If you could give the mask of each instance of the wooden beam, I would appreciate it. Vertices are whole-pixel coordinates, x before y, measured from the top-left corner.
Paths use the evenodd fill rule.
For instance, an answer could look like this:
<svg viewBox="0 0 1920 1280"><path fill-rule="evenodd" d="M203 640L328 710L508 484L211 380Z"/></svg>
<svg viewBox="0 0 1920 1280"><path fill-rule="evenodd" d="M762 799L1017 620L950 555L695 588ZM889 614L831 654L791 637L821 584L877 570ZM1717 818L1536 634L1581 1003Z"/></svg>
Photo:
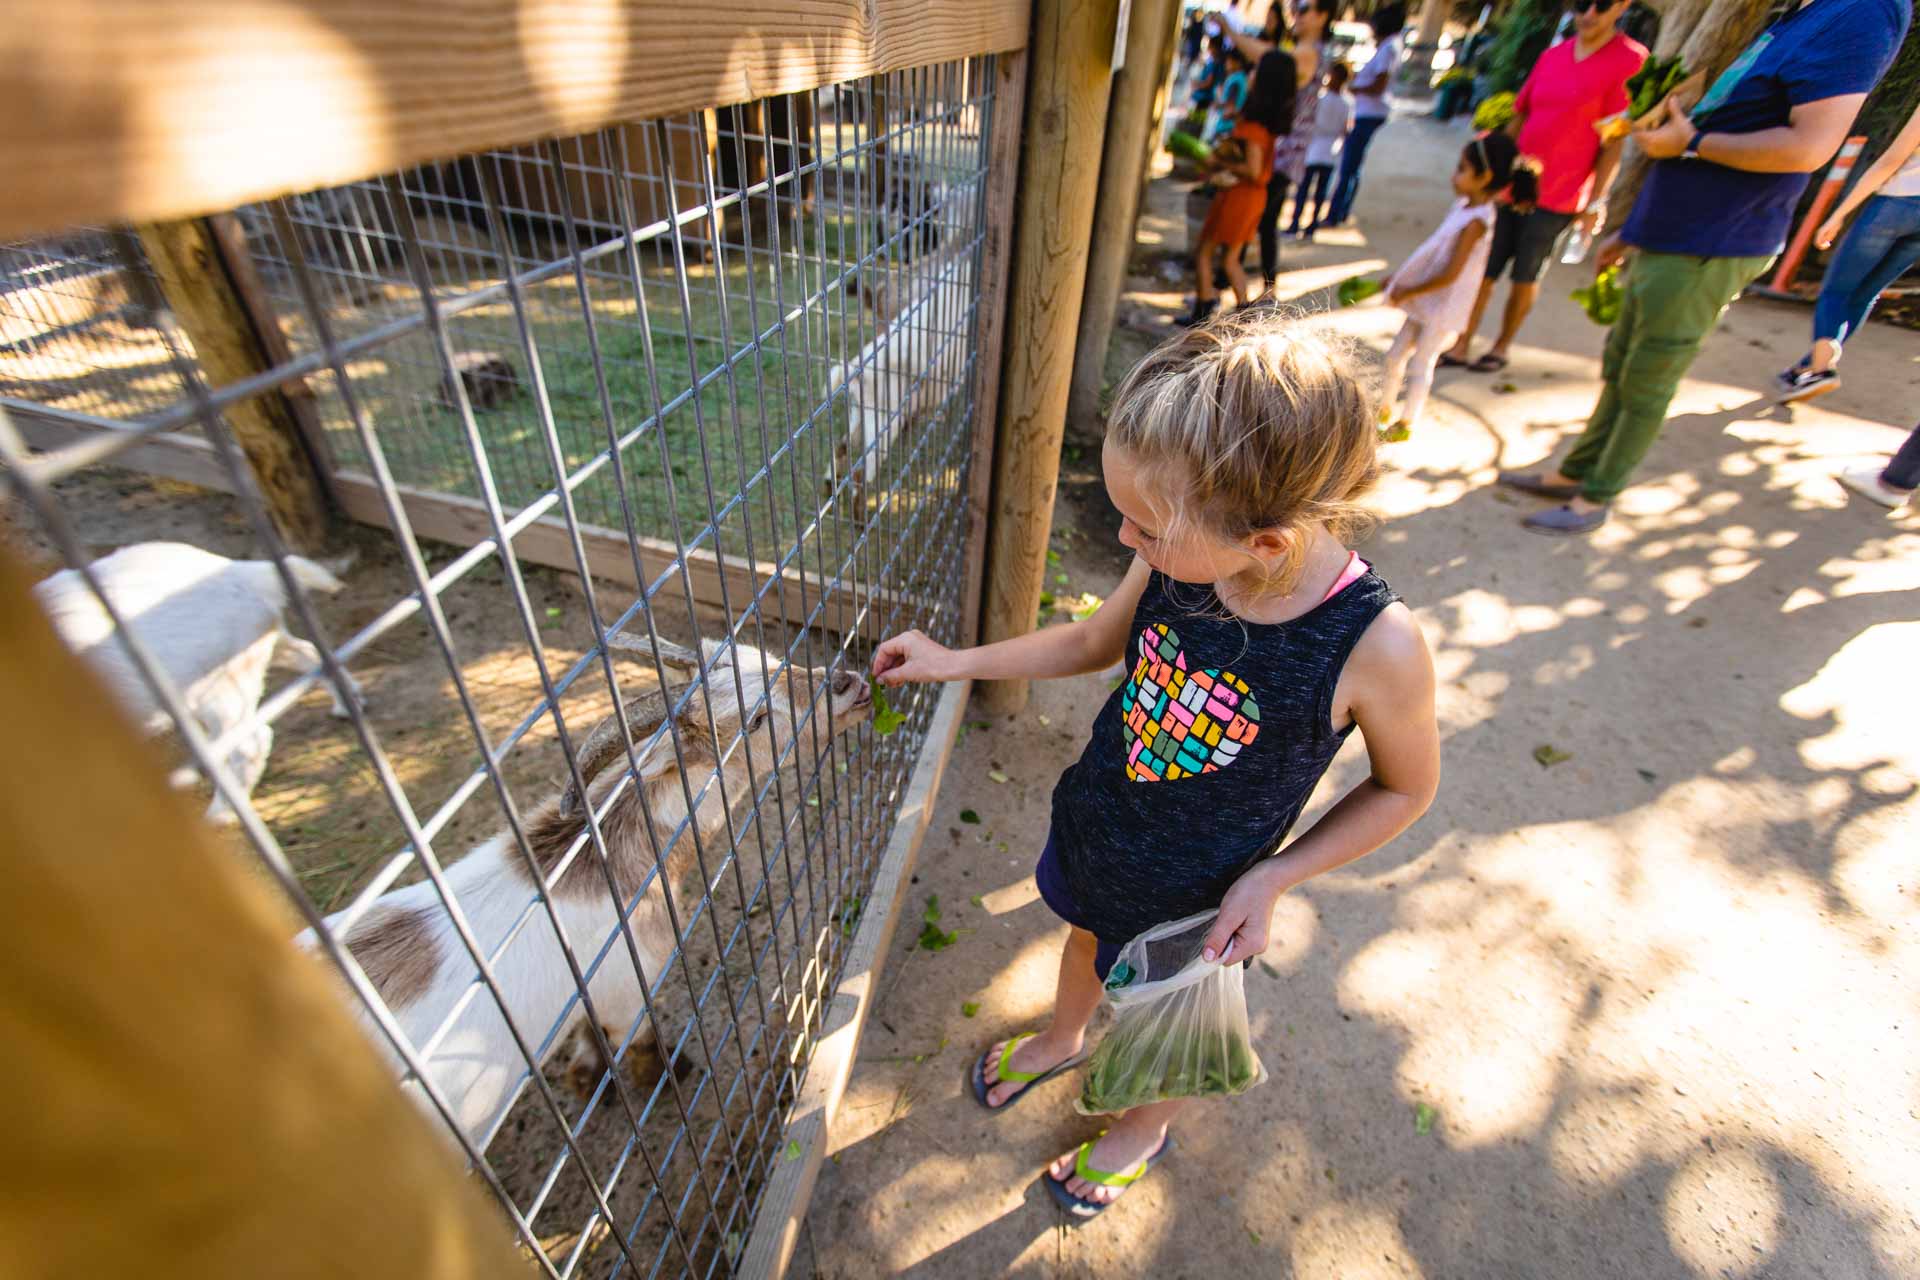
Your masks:
<svg viewBox="0 0 1920 1280"><path fill-rule="evenodd" d="M976 377L973 388L975 437L968 495L969 513L967 568L960 618L963 644L976 643L981 629L980 604L984 573L995 438L998 419L1005 333L1006 293L1012 247L1014 199L1018 178L1028 58L1024 50L1001 55L996 62L985 198L985 230L979 279Z"/></svg>
<svg viewBox="0 0 1920 1280"><path fill-rule="evenodd" d="M795 569L696 548L687 554L686 575L696 605L738 616L746 613L748 601L777 574L787 585L786 598L794 615L781 618L778 591L768 593L761 605L766 620L800 628L807 620L799 612L801 573ZM809 612L825 599L816 626L843 634L855 632L875 642L897 626L895 605L905 606L907 618L923 617L926 610L910 597L887 590L859 591L846 583L823 582L810 573L805 580ZM639 591L679 564L673 544L644 536L630 539L622 532L582 522L579 527L587 564L592 575ZM484 504L473 498L396 485L399 500L416 537L465 548L492 536L492 526ZM578 567L564 519L544 515L513 536L514 553L523 561L575 573ZM336 472L332 482L341 510L355 520L387 529L391 525L376 482L362 473ZM636 581L634 564L636 553L646 582ZM858 611L863 601L871 605L863 618Z"/></svg>
<svg viewBox="0 0 1920 1280"><path fill-rule="evenodd" d="M209 216L206 220L226 275L258 341L260 353L272 368L292 360L294 353L279 320L278 313L262 281L241 220L229 211ZM304 443L323 489L327 486L332 457L311 388L305 378L295 378L281 384L279 392Z"/></svg>
<svg viewBox="0 0 1920 1280"><path fill-rule="evenodd" d="M1027 39L1028 0L801 0L773 7L756 0L711 0L695 12L655 0L604 0L593 5L492 0L67 0L57 5L0 0L0 116L11 123L0 137L0 239L91 223L151 221L198 215L281 194L344 183L425 161L818 87L851 78L1021 47Z"/></svg>
<svg viewBox="0 0 1920 1280"><path fill-rule="evenodd" d="M1172 68L1180 6L1173 0L1133 0L1133 18L1127 29L1127 63L1113 79L1113 100L1107 107L1107 146L1100 160L1100 202L1093 211L1093 242L1087 257L1087 288L1080 302L1080 332L1073 349L1073 387L1067 394L1067 421L1083 428L1099 423L1101 394L1106 385L1107 348L1113 339L1113 321L1127 284L1127 265L1133 258L1133 228L1140 219L1140 198L1147 185L1147 165L1160 141L1160 120L1167 107L1168 73Z"/></svg>
<svg viewBox="0 0 1920 1280"><path fill-rule="evenodd" d="M202 374L214 388L238 381L274 367L273 348L226 268L226 252L213 225L202 218L140 226L139 237L175 317L192 344ZM275 389L229 406L222 415L248 460L254 478L278 530L296 550L312 551L324 543L329 525L327 501L295 411L285 394Z"/></svg>
<svg viewBox="0 0 1920 1280"><path fill-rule="evenodd" d="M783 1276L789 1265L817 1174L830 1145L831 1129L854 1065L857 1049L900 913L903 889L908 885L967 703L971 683L964 681L945 685L887 846L861 910L860 921L835 992L824 1013L803 1087L788 1121L788 1156L775 1162L736 1275L761 1280Z"/></svg>
<svg viewBox="0 0 1920 1280"><path fill-rule="evenodd" d="M1006 332L1019 336L1007 349L996 433L992 520L988 539L982 640L990 643L1032 631L1043 582L1072 364L1101 162L1118 0L1035 0ZM983 701L996 714L1022 709L1028 692L1025 680L984 684Z"/></svg>
<svg viewBox="0 0 1920 1280"><path fill-rule="evenodd" d="M200 438L179 433L163 432L151 434L122 450L107 464L179 481L222 492L232 492L232 481L212 445ZM5 410L27 444L39 450L52 450L94 436L105 428L89 428L40 414L14 403Z"/></svg>

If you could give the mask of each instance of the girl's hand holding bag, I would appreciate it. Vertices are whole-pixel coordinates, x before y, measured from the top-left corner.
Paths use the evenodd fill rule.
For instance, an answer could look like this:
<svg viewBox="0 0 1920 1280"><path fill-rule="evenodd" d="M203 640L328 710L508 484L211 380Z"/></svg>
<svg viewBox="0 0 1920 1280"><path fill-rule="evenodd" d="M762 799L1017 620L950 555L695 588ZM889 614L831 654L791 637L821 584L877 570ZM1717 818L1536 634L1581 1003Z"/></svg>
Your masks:
<svg viewBox="0 0 1920 1280"><path fill-rule="evenodd" d="M1106 979L1106 992L1117 1013L1116 1024L1092 1053L1076 1110L1088 1115L1118 1112L1149 1103L1184 1097L1235 1096L1265 1081L1266 1071L1252 1048L1242 965L1206 961L1200 951L1218 911L1210 911L1150 928L1125 945Z"/></svg>

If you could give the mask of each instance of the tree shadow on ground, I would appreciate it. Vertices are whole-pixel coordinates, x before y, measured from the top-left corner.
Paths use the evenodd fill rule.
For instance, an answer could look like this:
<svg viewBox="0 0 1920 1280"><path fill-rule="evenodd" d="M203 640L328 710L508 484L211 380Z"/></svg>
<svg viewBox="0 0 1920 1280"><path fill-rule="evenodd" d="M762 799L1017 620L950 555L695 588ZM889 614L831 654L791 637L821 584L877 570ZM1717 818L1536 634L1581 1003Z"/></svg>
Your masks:
<svg viewBox="0 0 1920 1280"><path fill-rule="evenodd" d="M1391 479L1398 514L1363 549L1418 609L1440 666L1447 780L1433 812L1384 851L1295 891L1271 967L1248 974L1258 1046L1273 1079L1246 1098L1209 1105L1181 1129L1185 1150L1111 1215L1067 1235L1030 1168L1094 1128L1063 1109L1071 1085L1025 1107L1017 1121L984 1115L958 1090L913 1108L912 1123L943 1147L888 1129L840 1151L850 1202L823 1190L826 1274L1062 1274L1111 1270L1176 1277L1245 1264L1278 1275L1896 1275L1913 1236L1895 1206L1902 1163L1871 1116L1909 1112L1914 1062L1887 1035L1916 1012L1886 963L1898 909L1863 864L1884 863L1918 789L1908 760L1847 727L1861 703L1820 683L1852 644L1914 616L1910 583L1893 558L1916 542L1911 526L1820 503L1801 443L1748 425L1758 404L1676 417L1635 498L1593 541L1546 542L1513 527L1529 504L1506 502L1487 482L1507 447L1501 431L1468 458L1411 464ZM905 1040L958 1036L950 1010L1011 978L1017 958L948 992L926 965L885 1014ZM959 849L922 870L926 889L962 896L1001 865ZM1059 925L1037 905L1019 917L1019 940L1043 949ZM1365 759L1349 751L1317 803L1357 782ZM914 1206L902 1222L888 1196L900 1179ZM1532 753L1548 743L1572 758L1544 768ZM1432 1134L1415 1131L1415 1106L1436 1112Z"/></svg>

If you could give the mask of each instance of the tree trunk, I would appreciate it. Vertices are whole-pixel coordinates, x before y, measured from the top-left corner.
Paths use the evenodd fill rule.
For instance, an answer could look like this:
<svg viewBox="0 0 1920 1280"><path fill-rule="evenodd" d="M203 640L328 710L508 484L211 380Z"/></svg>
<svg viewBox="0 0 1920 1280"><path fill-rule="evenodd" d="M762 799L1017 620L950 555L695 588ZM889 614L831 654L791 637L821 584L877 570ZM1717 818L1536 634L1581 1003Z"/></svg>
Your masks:
<svg viewBox="0 0 1920 1280"><path fill-rule="evenodd" d="M1709 85L1760 32L1773 0L1673 0L1662 12L1660 33L1653 52L1661 58L1681 54L1683 64L1692 72L1705 71ZM1617 229L1629 214L1651 163L1630 139L1608 197L1608 230Z"/></svg>
<svg viewBox="0 0 1920 1280"><path fill-rule="evenodd" d="M1126 63L1112 83L1097 203L1068 404L1068 420L1083 427L1096 425L1100 415L1106 358L1133 248L1141 199L1151 155L1157 149L1167 93L1178 10L1172 0L1135 0L1129 27Z"/></svg>

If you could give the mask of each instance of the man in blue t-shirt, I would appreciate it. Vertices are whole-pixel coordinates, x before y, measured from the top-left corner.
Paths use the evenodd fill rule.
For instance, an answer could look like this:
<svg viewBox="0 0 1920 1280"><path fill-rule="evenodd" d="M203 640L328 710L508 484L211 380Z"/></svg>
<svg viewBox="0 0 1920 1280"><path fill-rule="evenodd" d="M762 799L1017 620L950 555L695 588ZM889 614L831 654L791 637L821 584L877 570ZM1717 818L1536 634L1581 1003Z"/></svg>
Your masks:
<svg viewBox="0 0 1920 1280"><path fill-rule="evenodd" d="M1632 256L1619 316L1609 335L1603 361L1604 389L1583 435L1557 471L1503 472L1502 484L1566 503L1525 518L1526 528L1548 534L1585 534L1605 523L1609 507L1659 433L1679 382L1723 310L1784 247L1795 206L1810 173L1833 157L1866 96L1888 68L1907 31L1912 0L1809 0L1770 26L1718 77L1690 113L1676 97L1655 110L1633 136L1654 164L1623 227L1598 246L1596 272Z"/></svg>

